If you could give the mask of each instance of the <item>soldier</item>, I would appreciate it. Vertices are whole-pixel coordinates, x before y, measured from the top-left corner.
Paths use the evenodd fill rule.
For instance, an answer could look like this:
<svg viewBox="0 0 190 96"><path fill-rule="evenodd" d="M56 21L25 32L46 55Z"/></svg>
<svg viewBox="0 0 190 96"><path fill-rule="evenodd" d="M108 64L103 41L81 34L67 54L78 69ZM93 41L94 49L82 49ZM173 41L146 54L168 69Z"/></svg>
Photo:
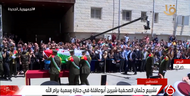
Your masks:
<svg viewBox="0 0 190 96"><path fill-rule="evenodd" d="M15 48L12 46L10 52L10 60L11 58L10 62L10 66L11 76L13 73L16 78L17 72L17 61L16 63L17 51L13 49Z"/></svg>
<svg viewBox="0 0 190 96"><path fill-rule="evenodd" d="M22 67L24 72L24 77L26 72L28 69L29 71L30 58L29 53L25 50L27 49L23 49L23 51L21 55L20 62L21 65L22 63Z"/></svg>
<svg viewBox="0 0 190 96"><path fill-rule="evenodd" d="M60 70L61 65L61 61L59 57L57 55L57 50L53 49L53 55L52 55L47 59L50 60L51 60L49 74L50 72L50 81L54 81L59 82L59 75L61 68Z"/></svg>
<svg viewBox="0 0 190 96"><path fill-rule="evenodd" d="M168 51L168 47L165 47L162 53L163 55L161 58L159 69L159 74L160 74L164 77L167 69L169 58L167 55Z"/></svg>
<svg viewBox="0 0 190 96"><path fill-rule="evenodd" d="M86 51L83 51L82 53L83 57L82 55L79 65L80 63L80 76L81 84L84 85L84 84L89 85L89 83L87 79L90 73L90 67L91 57L87 55L86 56Z"/></svg>
<svg viewBox="0 0 190 96"><path fill-rule="evenodd" d="M69 84L72 85L79 85L79 81L80 69L79 65L80 59L76 56L74 54L74 50L70 50L70 55L72 55L68 58L67 67L69 70Z"/></svg>
<svg viewBox="0 0 190 96"><path fill-rule="evenodd" d="M4 73L3 64L3 57L1 52L2 50L2 48L0 48L0 75L2 78Z"/></svg>
<svg viewBox="0 0 190 96"><path fill-rule="evenodd" d="M146 60L146 74L147 78L151 78L149 77L152 76L152 71L153 71L152 67L154 63L154 60L153 55L151 51L151 48L150 48L147 50L148 54L146 57L147 57Z"/></svg>

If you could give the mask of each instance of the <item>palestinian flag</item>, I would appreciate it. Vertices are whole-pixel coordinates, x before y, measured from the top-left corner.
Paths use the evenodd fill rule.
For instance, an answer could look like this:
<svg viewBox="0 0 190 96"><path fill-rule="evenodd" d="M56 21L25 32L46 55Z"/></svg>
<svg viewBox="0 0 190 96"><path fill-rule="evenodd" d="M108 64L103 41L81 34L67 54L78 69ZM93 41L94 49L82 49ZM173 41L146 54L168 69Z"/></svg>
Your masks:
<svg viewBox="0 0 190 96"><path fill-rule="evenodd" d="M14 50L12 57L14 60L16 57L17 52L18 54L17 50Z"/></svg>
<svg viewBox="0 0 190 96"><path fill-rule="evenodd" d="M62 61L60 61L64 64L67 62L69 57L70 57L70 53L69 50L57 49L55 50L59 50L58 51L57 55L61 58ZM53 53L53 51L51 50L46 50L42 52L44 53L44 54L48 59ZM75 56L78 56L80 58L82 55L82 51L84 50L75 50ZM88 52L87 55L89 55Z"/></svg>

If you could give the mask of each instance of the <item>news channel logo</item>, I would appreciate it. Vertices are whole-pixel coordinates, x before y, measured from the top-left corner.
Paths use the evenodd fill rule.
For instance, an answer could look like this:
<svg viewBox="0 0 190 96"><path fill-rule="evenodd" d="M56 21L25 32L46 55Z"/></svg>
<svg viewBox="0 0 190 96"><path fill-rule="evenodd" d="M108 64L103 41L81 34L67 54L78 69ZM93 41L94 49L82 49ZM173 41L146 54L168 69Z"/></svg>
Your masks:
<svg viewBox="0 0 190 96"><path fill-rule="evenodd" d="M175 92L176 91L174 87L170 85L169 85L165 88L165 92L169 95L173 95Z"/></svg>
<svg viewBox="0 0 190 96"><path fill-rule="evenodd" d="M175 7L174 9L175 5L170 5L169 11L168 9L168 5L165 5L166 11L164 11L165 14L169 16L174 15L176 13L176 9ZM169 13L168 14L168 12L169 12Z"/></svg>

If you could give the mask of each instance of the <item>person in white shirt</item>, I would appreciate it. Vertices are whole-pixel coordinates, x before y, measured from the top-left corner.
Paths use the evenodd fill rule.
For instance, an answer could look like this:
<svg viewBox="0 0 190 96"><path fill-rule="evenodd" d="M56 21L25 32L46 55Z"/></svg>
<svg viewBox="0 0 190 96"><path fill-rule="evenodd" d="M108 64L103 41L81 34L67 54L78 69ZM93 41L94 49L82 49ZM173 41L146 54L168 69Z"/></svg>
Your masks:
<svg viewBox="0 0 190 96"><path fill-rule="evenodd" d="M128 35L127 34L123 37L125 37L125 42L127 43L129 39Z"/></svg>

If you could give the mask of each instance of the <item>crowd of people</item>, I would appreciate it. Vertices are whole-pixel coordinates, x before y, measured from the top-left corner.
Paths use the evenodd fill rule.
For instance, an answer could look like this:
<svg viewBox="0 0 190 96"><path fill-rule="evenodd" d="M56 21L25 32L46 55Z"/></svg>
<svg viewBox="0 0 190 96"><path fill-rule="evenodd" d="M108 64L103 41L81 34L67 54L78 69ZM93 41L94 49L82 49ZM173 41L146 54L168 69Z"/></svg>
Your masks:
<svg viewBox="0 0 190 96"><path fill-rule="evenodd" d="M24 74L28 70L39 70L47 69L45 65L46 59L43 54L43 51L49 49L56 49L54 48L69 50L67 49L78 50L85 50L89 52L91 59L92 57L92 62L95 61L95 72L104 72L104 64L106 64L106 72L123 72L127 75L127 72L134 71L134 74L137 74L137 71L142 72L146 71L146 62L147 56L150 51L153 55L153 59L154 66L160 66L160 62L163 56L162 52L167 45L167 54L166 54L169 59L169 63L167 65L167 70L173 70L174 59L190 59L190 41L185 41L177 40L174 36L170 36L168 40L160 40L157 36L152 40L150 40L148 35L142 38L137 39L137 37L131 38L126 34L121 40L117 40L113 34L112 38L101 38L97 40L96 38L92 38L89 40L82 41L82 40L76 38L72 38L70 42L58 42L50 41L46 43L41 42L40 44L31 42L25 43L18 39L17 36L4 37L1 45L0 64L0 76L10 80L12 76L16 77L20 74Z"/></svg>

